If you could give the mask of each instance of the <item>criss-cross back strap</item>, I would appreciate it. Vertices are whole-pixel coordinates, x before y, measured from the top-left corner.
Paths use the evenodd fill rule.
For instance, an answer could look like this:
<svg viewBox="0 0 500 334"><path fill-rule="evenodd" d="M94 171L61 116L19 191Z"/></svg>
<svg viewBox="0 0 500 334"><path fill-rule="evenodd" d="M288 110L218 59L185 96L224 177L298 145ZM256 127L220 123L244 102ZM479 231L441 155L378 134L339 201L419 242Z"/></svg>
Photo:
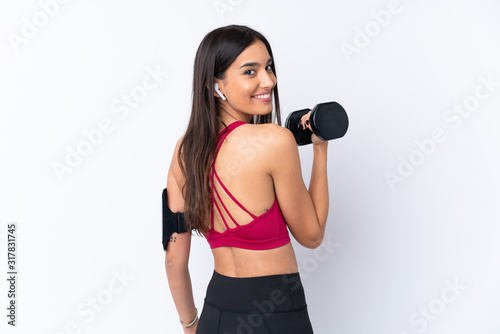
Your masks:
<svg viewBox="0 0 500 334"><path fill-rule="evenodd" d="M219 183L232 200L241 208L255 219L258 217L254 215L250 212L233 196L222 182L214 168L214 173ZM216 193L218 194L217 190L215 188ZM220 200L220 195L219 198ZM222 201L221 202L223 205Z"/></svg>
<svg viewBox="0 0 500 334"><path fill-rule="evenodd" d="M232 200L241 208L246 212L253 218L258 218L250 212L231 194L227 188L222 182L217 173L215 169L215 162L217 155L224 140L230 132L238 126L246 123L238 121L237 125L233 123L228 127L232 127L220 136L218 140L218 145L215 153L214 160L211 166L212 167L212 171L210 176L211 180L211 189L212 199L226 227L230 229L226 221L218 204L213 195L214 191L217 195L217 197L225 210L236 226L238 227L240 226L229 212L227 208L223 202L219 193L215 187L214 180L213 176L215 175L219 183ZM213 228L213 210L211 215L212 223Z"/></svg>

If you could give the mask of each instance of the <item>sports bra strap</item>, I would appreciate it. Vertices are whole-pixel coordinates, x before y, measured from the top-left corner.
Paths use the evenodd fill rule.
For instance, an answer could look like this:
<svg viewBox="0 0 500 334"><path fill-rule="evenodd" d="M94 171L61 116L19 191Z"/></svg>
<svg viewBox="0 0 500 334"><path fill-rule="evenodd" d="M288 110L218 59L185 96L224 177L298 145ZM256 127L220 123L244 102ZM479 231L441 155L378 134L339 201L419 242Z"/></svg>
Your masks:
<svg viewBox="0 0 500 334"><path fill-rule="evenodd" d="M230 132L239 126L247 123L240 121L236 121L227 126L227 130L228 131L224 132L226 129L220 130L222 131L218 134L217 145L213 161L211 165L212 167L215 163L215 160L218 153L223 143L225 138L229 135Z"/></svg>
<svg viewBox="0 0 500 334"><path fill-rule="evenodd" d="M225 186L220 179L214 168L214 173L219 183L226 192L235 203L246 212L254 218L258 217L254 215L250 212L237 200L234 197ZM220 197L219 198L220 200ZM222 204L222 201L221 202Z"/></svg>
<svg viewBox="0 0 500 334"><path fill-rule="evenodd" d="M239 126L247 123L240 121L235 121L228 126L225 133L223 129L219 134L217 144L217 146L212 164L211 163L212 170L210 175L211 183L211 191L212 199L227 229L231 229L228 225L216 200L215 199L214 194L214 190L220 202L227 213L236 226L240 226L232 216L222 200L220 195L215 186L214 180L213 176L215 175L219 183L232 200L242 209L250 215L253 219L258 218L246 209L230 192L227 188L222 182L217 173L215 169L215 161L221 147L225 139L229 134L234 129ZM213 209L212 211L211 220L211 225L213 229Z"/></svg>
<svg viewBox="0 0 500 334"><path fill-rule="evenodd" d="M218 197L220 202L229 216L235 224L235 225L240 226L235 220L232 216L222 200L217 190L213 187L211 188L214 190ZM216 206L222 219L224 223L228 229L230 228L226 222L218 205L217 206L217 202L214 200ZM212 195L213 197L213 193L212 191Z"/></svg>

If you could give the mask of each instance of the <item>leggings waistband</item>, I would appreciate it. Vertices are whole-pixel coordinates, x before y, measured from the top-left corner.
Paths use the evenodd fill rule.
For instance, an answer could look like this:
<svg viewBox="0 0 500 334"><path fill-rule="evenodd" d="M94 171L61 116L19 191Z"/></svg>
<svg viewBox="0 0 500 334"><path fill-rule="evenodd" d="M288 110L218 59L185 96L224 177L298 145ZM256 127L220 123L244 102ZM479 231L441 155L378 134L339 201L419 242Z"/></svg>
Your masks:
<svg viewBox="0 0 500 334"><path fill-rule="evenodd" d="M249 313L257 310L268 309L272 308L276 312L286 312L302 310L307 307L304 291L299 273L281 274L275 275L239 278L226 276L218 273L214 270L212 277L208 285L205 302L221 310L242 313Z"/></svg>

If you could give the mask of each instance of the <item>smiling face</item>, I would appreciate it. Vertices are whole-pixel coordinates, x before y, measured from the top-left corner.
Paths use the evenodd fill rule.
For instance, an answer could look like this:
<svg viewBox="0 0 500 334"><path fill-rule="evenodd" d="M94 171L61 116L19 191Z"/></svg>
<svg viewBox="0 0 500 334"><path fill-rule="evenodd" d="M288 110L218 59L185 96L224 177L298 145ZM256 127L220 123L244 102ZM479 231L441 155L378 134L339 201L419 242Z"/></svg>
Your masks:
<svg viewBox="0 0 500 334"><path fill-rule="evenodd" d="M265 115L271 113L273 108L272 101L272 97L273 89L276 84L276 78L271 68L272 60L264 43L257 39L256 41L245 49L226 70L223 79L215 79L219 86L221 93L225 95L226 101L222 100L219 95L215 92L215 96L220 100L222 109L232 116L232 120L228 119L229 124L235 119L247 122L250 121L253 115ZM221 116L224 121L224 113Z"/></svg>

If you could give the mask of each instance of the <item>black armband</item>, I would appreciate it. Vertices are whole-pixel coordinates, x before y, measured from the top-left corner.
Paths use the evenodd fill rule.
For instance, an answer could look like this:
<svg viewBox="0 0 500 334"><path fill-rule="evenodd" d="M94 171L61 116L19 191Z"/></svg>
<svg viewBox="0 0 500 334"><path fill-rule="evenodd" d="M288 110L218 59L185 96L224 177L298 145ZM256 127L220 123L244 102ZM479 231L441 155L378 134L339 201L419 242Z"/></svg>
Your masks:
<svg viewBox="0 0 500 334"><path fill-rule="evenodd" d="M162 234L162 238L163 250L165 251L167 247L167 244L171 236L174 232L178 233L182 233L187 232L185 225L184 213L181 212L173 213L168 206L167 197L167 189L165 188L162 193L162 211L163 215Z"/></svg>

